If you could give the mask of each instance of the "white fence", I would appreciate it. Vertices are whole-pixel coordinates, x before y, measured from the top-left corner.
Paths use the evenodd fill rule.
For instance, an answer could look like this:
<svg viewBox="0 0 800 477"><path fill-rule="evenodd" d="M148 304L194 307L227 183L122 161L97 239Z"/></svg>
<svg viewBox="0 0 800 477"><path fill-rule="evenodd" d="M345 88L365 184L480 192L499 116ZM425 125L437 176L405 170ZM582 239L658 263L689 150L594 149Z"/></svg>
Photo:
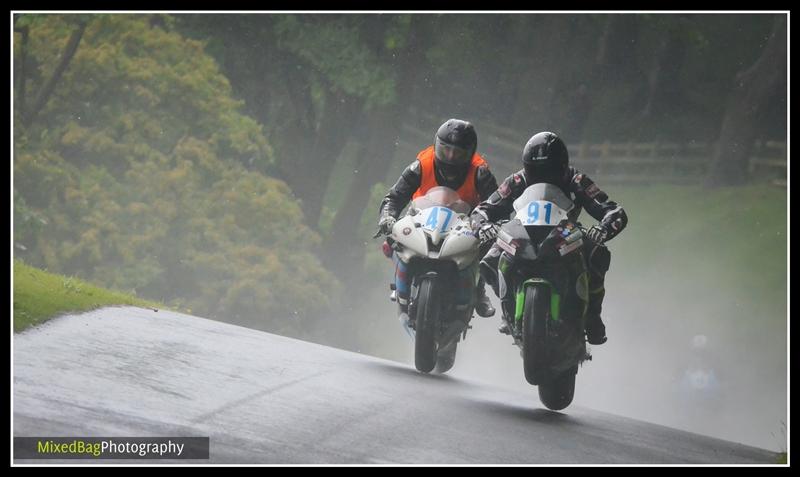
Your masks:
<svg viewBox="0 0 800 477"><path fill-rule="evenodd" d="M639 184L662 183L691 184L704 180L713 154L714 144L691 141L687 143L657 142L642 143L638 142L586 144L568 144L571 165L604 183L620 183ZM484 124L479 132L479 151L486 157L499 179L521 168L521 151L528 137L523 133ZM764 181L780 186L786 186L787 170L787 148L785 142L759 141L754 145L749 164L749 171L755 180ZM427 145L431 144L438 124L422 131L422 124L415 125L403 124L400 145L402 154L414 154ZM433 124L432 117L423 122Z"/></svg>

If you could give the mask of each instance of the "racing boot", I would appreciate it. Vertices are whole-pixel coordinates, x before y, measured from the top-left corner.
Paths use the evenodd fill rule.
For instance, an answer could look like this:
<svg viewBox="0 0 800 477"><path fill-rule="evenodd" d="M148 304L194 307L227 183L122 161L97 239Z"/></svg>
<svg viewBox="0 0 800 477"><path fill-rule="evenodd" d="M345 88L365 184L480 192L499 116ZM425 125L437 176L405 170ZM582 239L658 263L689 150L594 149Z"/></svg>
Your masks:
<svg viewBox="0 0 800 477"><path fill-rule="evenodd" d="M485 291L485 280L481 276L476 287L476 294L477 296L475 308L477 314L482 317L493 317L496 311Z"/></svg>
<svg viewBox="0 0 800 477"><path fill-rule="evenodd" d="M605 326L601 318L602 303L605 292L604 287L599 287L601 288L590 291L589 296L589 302L587 311L586 326L587 343L594 345L601 345L607 341Z"/></svg>
<svg viewBox="0 0 800 477"><path fill-rule="evenodd" d="M413 342L415 338L415 331L414 324L412 323L408 314L408 304L399 304L398 309L398 320L400 321L401 325Z"/></svg>
<svg viewBox="0 0 800 477"><path fill-rule="evenodd" d="M509 300L501 300L502 317L501 322L501 326L497 329L501 334L512 335L512 330L509 324L514 321L515 309L515 303Z"/></svg>

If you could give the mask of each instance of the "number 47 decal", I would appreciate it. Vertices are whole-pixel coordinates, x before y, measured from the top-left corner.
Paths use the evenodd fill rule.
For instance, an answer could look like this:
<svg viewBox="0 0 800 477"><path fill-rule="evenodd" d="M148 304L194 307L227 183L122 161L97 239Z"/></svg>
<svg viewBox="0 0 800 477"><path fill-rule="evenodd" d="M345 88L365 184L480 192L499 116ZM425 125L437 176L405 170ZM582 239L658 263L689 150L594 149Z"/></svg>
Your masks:
<svg viewBox="0 0 800 477"><path fill-rule="evenodd" d="M450 220L453 214L453 211L447 208L443 207L434 207L430 212L427 220L424 227L434 230L437 228L438 223L439 211L444 212L446 216L445 220L441 228L442 231L446 230Z"/></svg>

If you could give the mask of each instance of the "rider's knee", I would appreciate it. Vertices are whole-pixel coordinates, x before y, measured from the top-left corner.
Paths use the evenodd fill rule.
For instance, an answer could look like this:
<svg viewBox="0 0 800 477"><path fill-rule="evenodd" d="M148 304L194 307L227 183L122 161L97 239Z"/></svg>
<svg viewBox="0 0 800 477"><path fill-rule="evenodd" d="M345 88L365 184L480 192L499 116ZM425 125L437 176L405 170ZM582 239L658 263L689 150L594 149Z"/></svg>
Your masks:
<svg viewBox="0 0 800 477"><path fill-rule="evenodd" d="M603 277L610 267L611 255L607 247L603 246L595 246L589 251L588 263L590 268L593 273L602 277Z"/></svg>
<svg viewBox="0 0 800 477"><path fill-rule="evenodd" d="M496 283L498 261L500 256L499 249L492 247L486 254L480 262L479 265L479 274L490 284Z"/></svg>
<svg viewBox="0 0 800 477"><path fill-rule="evenodd" d="M494 287L497 282L497 270L496 263L494 266L489 263L485 260L481 260L479 267L479 273L482 279L487 283Z"/></svg>

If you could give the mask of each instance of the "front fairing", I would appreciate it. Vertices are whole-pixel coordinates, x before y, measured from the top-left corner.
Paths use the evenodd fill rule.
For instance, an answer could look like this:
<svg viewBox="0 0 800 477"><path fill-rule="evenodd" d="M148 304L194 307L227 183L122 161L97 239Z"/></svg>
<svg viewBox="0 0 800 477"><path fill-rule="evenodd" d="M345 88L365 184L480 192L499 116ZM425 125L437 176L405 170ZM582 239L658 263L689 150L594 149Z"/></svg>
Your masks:
<svg viewBox="0 0 800 477"><path fill-rule="evenodd" d="M424 256L428 256L428 245L426 235L419 222L415 220L415 216L407 215L395 223L392 229L391 237L395 242L400 244L401 248L397 248L397 253L404 262L408 262L411 256L415 255Z"/></svg>
<svg viewBox="0 0 800 477"><path fill-rule="evenodd" d="M517 219L504 223L498 235L497 243L503 251L500 261L499 268L508 284L522 284L526 279L537 278L550 282L563 300L567 313L582 315L588 298L588 276L582 250L583 236L581 229L567 220L563 220L556 226L525 226Z"/></svg>
<svg viewBox="0 0 800 477"><path fill-rule="evenodd" d="M422 210L414 209L394 225L391 236L398 245L395 249L400 259L407 263L416 258L453 261L459 269L464 269L470 266L477 260L479 251L479 241L471 229L467 215L442 206L433 206Z"/></svg>
<svg viewBox="0 0 800 477"><path fill-rule="evenodd" d="M543 226L524 226L519 220L515 219L506 223L501 227L497 240L497 245L512 257L522 260L537 261L557 260L578 251L583 244L583 234L580 228L565 219L555 227Z"/></svg>
<svg viewBox="0 0 800 477"><path fill-rule="evenodd" d="M531 239L527 229L523 226L519 220L515 219L504 224L500 229L497 239L496 244L508 254L513 257L524 260L537 261L538 255L536 245Z"/></svg>
<svg viewBox="0 0 800 477"><path fill-rule="evenodd" d="M569 214L576 206L557 185L543 183L538 183L530 186L514 201L513 205L515 210L514 217L502 227L496 243L508 253L516 258L536 261L554 259L574 251L582 245L582 235L569 218Z"/></svg>
<svg viewBox="0 0 800 477"><path fill-rule="evenodd" d="M527 187L519 197L513 201L513 206L516 214L527 211L527 207L531 202L544 201L552 203L555 207L567 212L572 211L575 206L574 202L556 185L547 183L538 183ZM550 224L555 224L562 219L550 220ZM532 225L527 223L524 225Z"/></svg>

